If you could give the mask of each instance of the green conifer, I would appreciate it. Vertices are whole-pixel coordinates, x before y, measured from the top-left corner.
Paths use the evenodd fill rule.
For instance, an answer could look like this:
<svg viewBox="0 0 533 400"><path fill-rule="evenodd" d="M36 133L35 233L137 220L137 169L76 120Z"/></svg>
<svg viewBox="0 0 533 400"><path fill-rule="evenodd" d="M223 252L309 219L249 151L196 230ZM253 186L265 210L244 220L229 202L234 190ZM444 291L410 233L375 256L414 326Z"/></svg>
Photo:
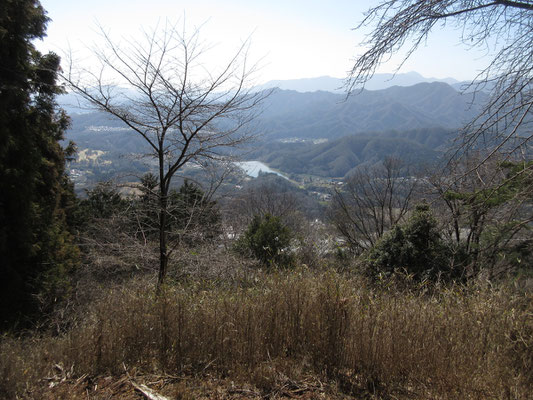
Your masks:
<svg viewBox="0 0 533 400"><path fill-rule="evenodd" d="M32 41L43 38L48 20L42 7L37 0L11 0L4 2L0 10L0 313L0 327L35 316L36 310L47 311L68 289L68 272L77 264L78 252L67 229L67 214L73 202L72 186L65 173L65 161L68 151L63 149L59 143L68 124L68 119L62 111L57 111L55 96L61 92L61 87L56 83L60 60L56 54L50 53L44 55L35 49Z"/></svg>

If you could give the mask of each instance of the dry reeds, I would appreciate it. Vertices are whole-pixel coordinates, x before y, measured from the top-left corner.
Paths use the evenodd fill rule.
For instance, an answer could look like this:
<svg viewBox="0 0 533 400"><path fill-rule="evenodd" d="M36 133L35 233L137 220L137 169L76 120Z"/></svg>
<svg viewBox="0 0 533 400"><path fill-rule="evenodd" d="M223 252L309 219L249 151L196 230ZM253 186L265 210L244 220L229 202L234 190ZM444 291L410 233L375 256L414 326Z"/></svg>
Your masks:
<svg viewBox="0 0 533 400"><path fill-rule="evenodd" d="M364 391L380 395L408 393L411 398L497 399L504 398L526 399L533 384L533 300L531 296L514 294L504 289L450 288L431 295L406 290L402 291L369 288L357 278L348 278L334 272L318 273L300 271L268 275L254 285L243 287L217 285L211 287L208 282L196 282L166 287L162 295L157 297L139 282L118 290L111 290L94 305L84 324L73 329L63 338L32 341L5 339L1 344L0 390L24 390L26 382L36 382L52 364L58 364L78 375L119 374L131 368L148 372L162 371L175 374L203 374L208 372L222 376L243 375L250 371L248 378L260 388L270 381L263 372L273 365L278 369L299 362L316 375L337 381L344 392L354 394Z"/></svg>

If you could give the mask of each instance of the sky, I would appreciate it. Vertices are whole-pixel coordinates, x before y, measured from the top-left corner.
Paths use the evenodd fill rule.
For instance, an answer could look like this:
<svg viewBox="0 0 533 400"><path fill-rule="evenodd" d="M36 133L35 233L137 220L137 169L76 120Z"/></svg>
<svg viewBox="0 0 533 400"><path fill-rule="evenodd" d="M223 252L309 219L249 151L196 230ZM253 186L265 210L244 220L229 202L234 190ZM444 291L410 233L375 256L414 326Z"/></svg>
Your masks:
<svg viewBox="0 0 533 400"><path fill-rule="evenodd" d="M51 19L45 40L35 45L42 51L54 51L61 55L70 50L81 55L87 47L97 46L102 41L98 31L100 25L115 38L135 38L144 29L148 29L165 20L185 22L187 29L200 27L200 35L204 42L212 45L209 53L213 63L233 52L246 40L250 39L249 58L261 66L255 83L264 83L270 80L279 80L331 76L345 79L354 59L362 50L358 45L364 38L364 32L353 29L363 17L363 12L377 2L368 0L199 0L192 1L170 0L101 0L83 1L61 0L40 0ZM483 67L486 61L482 52L468 51L460 44L460 31L439 27L428 40L402 67L401 72L417 71L426 77L444 78L451 77L460 80L472 79ZM378 72L394 72L402 58L398 55L382 65Z"/></svg>

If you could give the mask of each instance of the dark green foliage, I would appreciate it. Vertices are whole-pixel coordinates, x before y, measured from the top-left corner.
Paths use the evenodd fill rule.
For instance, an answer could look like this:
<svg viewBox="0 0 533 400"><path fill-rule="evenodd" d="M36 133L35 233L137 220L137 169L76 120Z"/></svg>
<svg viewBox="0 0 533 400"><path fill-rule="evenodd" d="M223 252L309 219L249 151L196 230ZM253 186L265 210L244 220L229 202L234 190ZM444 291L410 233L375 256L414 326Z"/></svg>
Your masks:
<svg viewBox="0 0 533 400"><path fill-rule="evenodd" d="M506 170L506 179L501 182L496 182L495 184L472 191L458 191L448 190L445 194L445 198L451 200L459 200L471 209L489 209L505 204L531 186L533 182L532 172L533 168L533 161L515 163L507 161L499 164L499 167Z"/></svg>
<svg viewBox="0 0 533 400"><path fill-rule="evenodd" d="M436 279L442 276L448 277L450 273L450 259L448 250L441 238L437 225L437 221L432 215L428 205L422 204L417 206L413 214L405 224L394 226L368 253L365 260L366 267L371 275L375 277L380 274L389 275L396 271L402 271L413 275L415 279L421 280L426 278L431 279Z"/></svg>
<svg viewBox="0 0 533 400"><path fill-rule="evenodd" d="M195 245L205 241L217 238L221 233L221 216L216 202L208 199L206 195L199 186L186 179L179 190L171 190L168 196L167 212L168 216L166 230L170 234L170 241L180 241L188 245ZM141 179L141 195L136 203L137 217L146 237L157 238L159 234L158 224L160 223L159 216L159 201L160 196L158 179L153 173L147 173Z"/></svg>
<svg viewBox="0 0 533 400"><path fill-rule="evenodd" d="M518 191L531 186L533 183L533 161L524 161L515 163L508 161L501 163L501 167L507 169L507 178L509 179L508 186L511 189Z"/></svg>
<svg viewBox="0 0 533 400"><path fill-rule="evenodd" d="M45 30L48 19L38 1L32 0L14 0L2 3L0 10L0 245L0 326L6 326L16 321L20 321L37 310L48 311L55 301L65 294L68 289L68 272L77 264L78 252L67 229L66 222L73 203L72 186L65 174L65 163L66 151L62 149L59 143L68 124L68 119L64 113L56 111L55 96L62 91L56 82L60 59L53 53L43 55L36 51L31 41L45 36Z"/></svg>
<svg viewBox="0 0 533 400"><path fill-rule="evenodd" d="M94 189L87 191L88 198L81 203L89 210L92 217L97 218L108 218L127 207L128 202L122 198L120 194L112 184L108 182L101 182Z"/></svg>
<svg viewBox="0 0 533 400"><path fill-rule="evenodd" d="M236 245L237 250L243 254L250 254L259 260L266 266L291 266L293 262L289 247L292 239L292 233L288 227L283 224L280 218L269 214L261 216L256 215L253 219L248 228L238 241Z"/></svg>
<svg viewBox="0 0 533 400"><path fill-rule="evenodd" d="M107 219L127 209L129 202L122 197L114 185L110 182L99 182L92 190L86 190L87 198L79 201L76 216L75 224L78 228L97 219Z"/></svg>
<svg viewBox="0 0 533 400"><path fill-rule="evenodd" d="M221 225L221 217L215 201L209 200L204 192L195 184L186 179L178 191L171 190L169 197L170 233L181 235L182 239L189 245L195 245L207 240L211 240L219 236L222 232Z"/></svg>

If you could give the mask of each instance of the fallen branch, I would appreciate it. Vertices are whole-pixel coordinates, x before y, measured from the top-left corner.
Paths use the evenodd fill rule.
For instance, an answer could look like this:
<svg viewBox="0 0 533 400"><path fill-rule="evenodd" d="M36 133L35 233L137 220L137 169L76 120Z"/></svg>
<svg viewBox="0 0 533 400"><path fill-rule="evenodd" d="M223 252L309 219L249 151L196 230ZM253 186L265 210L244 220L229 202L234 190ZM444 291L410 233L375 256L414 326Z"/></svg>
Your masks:
<svg viewBox="0 0 533 400"><path fill-rule="evenodd" d="M140 392L149 400L169 400L168 398L161 395L160 395L154 391L143 384L139 385L132 381L131 382L132 384L136 390Z"/></svg>

